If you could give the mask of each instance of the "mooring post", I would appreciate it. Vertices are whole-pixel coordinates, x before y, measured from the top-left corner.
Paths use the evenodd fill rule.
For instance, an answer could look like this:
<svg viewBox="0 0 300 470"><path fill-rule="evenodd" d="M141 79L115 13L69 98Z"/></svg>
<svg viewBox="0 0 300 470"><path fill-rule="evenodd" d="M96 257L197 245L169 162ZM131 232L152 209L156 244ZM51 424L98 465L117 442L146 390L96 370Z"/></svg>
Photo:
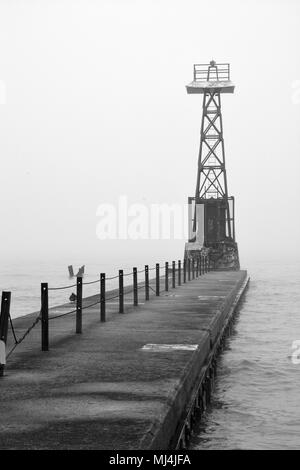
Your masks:
<svg viewBox="0 0 300 470"><path fill-rule="evenodd" d="M196 261L196 279L198 277L199 267L199 260L197 256Z"/></svg>
<svg viewBox="0 0 300 470"><path fill-rule="evenodd" d="M184 259L183 264L183 282L186 283L186 259Z"/></svg>
<svg viewBox="0 0 300 470"><path fill-rule="evenodd" d="M149 300L149 266L147 265L145 265L145 299L146 301Z"/></svg>
<svg viewBox="0 0 300 470"><path fill-rule="evenodd" d="M119 313L124 313L124 293L123 276L123 269L119 270Z"/></svg>
<svg viewBox="0 0 300 470"><path fill-rule="evenodd" d="M181 286L181 260L178 260L178 285Z"/></svg>
<svg viewBox="0 0 300 470"><path fill-rule="evenodd" d="M195 279L195 264L194 260L195 261L193 257L192 260L192 279Z"/></svg>
<svg viewBox="0 0 300 470"><path fill-rule="evenodd" d="M0 321L0 377L4 376L4 372L6 361L6 346L8 330L8 324L9 320L10 312L11 292L3 291L2 294L1 306Z"/></svg>
<svg viewBox="0 0 300 470"><path fill-rule="evenodd" d="M77 282L76 287L77 291L76 298L76 334L81 334L82 332L82 277L77 277Z"/></svg>
<svg viewBox="0 0 300 470"><path fill-rule="evenodd" d="M191 279L191 261L189 257L188 259L188 281L192 280Z"/></svg>
<svg viewBox="0 0 300 470"><path fill-rule="evenodd" d="M172 287L175 288L176 286L175 276L176 270L176 266L175 261L172 261Z"/></svg>
<svg viewBox="0 0 300 470"><path fill-rule="evenodd" d="M134 306L137 306L138 304L138 294L137 277L137 269L135 266L133 269L133 294Z"/></svg>
<svg viewBox="0 0 300 470"><path fill-rule="evenodd" d="M48 283L41 283L41 347L42 351L48 351L49 349L49 316L48 293Z"/></svg>
<svg viewBox="0 0 300 470"><path fill-rule="evenodd" d="M156 296L159 296L160 294L160 267L159 263L156 263Z"/></svg>
<svg viewBox="0 0 300 470"><path fill-rule="evenodd" d="M165 262L165 291L168 291L169 289L169 266L168 262Z"/></svg>
<svg viewBox="0 0 300 470"><path fill-rule="evenodd" d="M69 275L71 278L75 276L74 275L73 266L71 265L68 266Z"/></svg>
<svg viewBox="0 0 300 470"><path fill-rule="evenodd" d="M201 277L202 273L202 258L200 254L199 259L199 274Z"/></svg>
<svg viewBox="0 0 300 470"><path fill-rule="evenodd" d="M106 304L105 300L106 292L106 277L105 273L101 273L100 276L100 320L101 322L105 322L106 320Z"/></svg>

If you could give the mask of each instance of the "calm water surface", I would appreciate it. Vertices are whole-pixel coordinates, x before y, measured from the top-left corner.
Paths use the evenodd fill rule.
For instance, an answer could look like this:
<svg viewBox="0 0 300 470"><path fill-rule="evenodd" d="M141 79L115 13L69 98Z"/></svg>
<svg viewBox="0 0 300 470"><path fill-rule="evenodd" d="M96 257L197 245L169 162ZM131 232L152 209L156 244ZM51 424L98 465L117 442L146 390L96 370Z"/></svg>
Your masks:
<svg viewBox="0 0 300 470"><path fill-rule="evenodd" d="M280 264L270 263L251 265L248 270L251 277L251 282L234 328L233 334L227 342L227 347L219 358L218 375L211 405L202 421L197 428L190 447L196 449L300 449L300 364L293 364L292 357L294 350L292 346L293 341L300 340L300 270L299 263Z"/></svg>

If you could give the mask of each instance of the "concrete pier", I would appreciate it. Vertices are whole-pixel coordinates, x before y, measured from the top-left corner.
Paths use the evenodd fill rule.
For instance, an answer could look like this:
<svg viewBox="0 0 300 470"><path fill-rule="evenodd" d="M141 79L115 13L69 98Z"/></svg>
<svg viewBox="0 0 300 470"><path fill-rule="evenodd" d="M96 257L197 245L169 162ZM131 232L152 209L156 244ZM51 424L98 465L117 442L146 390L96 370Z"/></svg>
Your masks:
<svg viewBox="0 0 300 470"><path fill-rule="evenodd" d="M107 323L99 323L99 305L83 310L83 334L75 335L75 315L70 315L50 321L50 352L40 352L40 325L34 328L29 335L15 350L8 360L4 376L0 381L1 419L0 428L0 449L166 449L175 448L194 400L210 366L227 322L233 313L247 283L247 271L211 272L155 297L153 291L148 303L143 300L143 290L139 291L140 305L133 308L131 295L125 297L125 314L117 313L117 299L107 303ZM21 335L30 322L29 316L14 320L17 335ZM67 309L69 305L50 310L52 316Z"/></svg>

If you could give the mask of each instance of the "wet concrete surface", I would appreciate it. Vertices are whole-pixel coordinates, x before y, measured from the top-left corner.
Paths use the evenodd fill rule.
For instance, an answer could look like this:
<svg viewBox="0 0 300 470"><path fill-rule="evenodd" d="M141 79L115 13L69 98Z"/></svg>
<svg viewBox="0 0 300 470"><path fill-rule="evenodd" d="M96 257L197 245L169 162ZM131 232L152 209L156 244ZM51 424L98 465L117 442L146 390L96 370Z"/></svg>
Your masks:
<svg viewBox="0 0 300 470"><path fill-rule="evenodd" d="M75 334L75 314L50 320L50 351L40 352L40 323L35 327L28 336L14 351L8 359L4 377L0 379L1 416L0 423L0 449L146 449L155 446L162 449L166 448L170 437L200 370L205 363L212 344L216 341L230 307L246 277L246 271L232 272L210 272L168 292L162 291L160 297L155 297L152 290L149 303L144 301L144 293L139 291L140 301L144 303L136 307L131 306L132 294L126 295L125 314L119 314L116 300L107 303L107 323L100 323L99 305L83 310L83 334ZM13 321L19 338L37 315L33 314ZM147 345L199 345L195 348L142 348ZM73 308L72 304L58 307L50 312L50 316ZM14 343L10 333L8 351ZM84 301L85 306L96 299L90 298Z"/></svg>

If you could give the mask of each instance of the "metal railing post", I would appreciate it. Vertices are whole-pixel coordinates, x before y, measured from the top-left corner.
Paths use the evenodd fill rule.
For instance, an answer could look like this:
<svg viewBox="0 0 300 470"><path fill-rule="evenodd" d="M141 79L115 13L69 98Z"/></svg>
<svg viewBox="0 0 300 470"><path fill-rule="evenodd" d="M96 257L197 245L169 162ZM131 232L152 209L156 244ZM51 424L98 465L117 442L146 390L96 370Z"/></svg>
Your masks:
<svg viewBox="0 0 300 470"><path fill-rule="evenodd" d="M169 266L168 262L165 262L165 291L168 291L169 289Z"/></svg>
<svg viewBox="0 0 300 470"><path fill-rule="evenodd" d="M77 277L76 290L77 288L76 299L76 333L81 335L82 331L82 277Z"/></svg>
<svg viewBox="0 0 300 470"><path fill-rule="evenodd" d="M191 279L191 261L189 257L188 259L188 281L192 280Z"/></svg>
<svg viewBox="0 0 300 470"><path fill-rule="evenodd" d="M100 320L101 322L105 322L106 320L106 298L105 300L106 294L106 277L105 273L101 273L100 276Z"/></svg>
<svg viewBox="0 0 300 470"><path fill-rule="evenodd" d="M41 286L41 347L42 351L48 351L49 349L49 316L48 293L48 283L42 283Z"/></svg>
<svg viewBox="0 0 300 470"><path fill-rule="evenodd" d="M134 306L137 306L138 304L138 296L137 279L137 269L135 266L133 269L133 302Z"/></svg>
<svg viewBox="0 0 300 470"><path fill-rule="evenodd" d="M174 288L176 287L175 274L176 270L176 266L175 261L172 261L172 287Z"/></svg>
<svg viewBox="0 0 300 470"><path fill-rule="evenodd" d="M178 285L181 286L181 260L178 260Z"/></svg>
<svg viewBox="0 0 300 470"><path fill-rule="evenodd" d="M183 264L183 282L186 283L186 259L184 259Z"/></svg>
<svg viewBox="0 0 300 470"><path fill-rule="evenodd" d="M119 313L124 313L124 295L123 270L119 270Z"/></svg>
<svg viewBox="0 0 300 470"><path fill-rule="evenodd" d="M147 265L145 265L145 300L148 301L149 299L149 266Z"/></svg>
<svg viewBox="0 0 300 470"><path fill-rule="evenodd" d="M3 291L2 294L1 304L0 323L0 377L4 376L4 372L6 361L6 351L5 351L7 339L8 329L8 325L10 313L11 292Z"/></svg>
<svg viewBox="0 0 300 470"><path fill-rule="evenodd" d="M156 296L159 296L160 294L160 267L159 263L156 263Z"/></svg>
<svg viewBox="0 0 300 470"><path fill-rule="evenodd" d="M192 275L193 281L195 278L195 265L194 258L192 258Z"/></svg>

